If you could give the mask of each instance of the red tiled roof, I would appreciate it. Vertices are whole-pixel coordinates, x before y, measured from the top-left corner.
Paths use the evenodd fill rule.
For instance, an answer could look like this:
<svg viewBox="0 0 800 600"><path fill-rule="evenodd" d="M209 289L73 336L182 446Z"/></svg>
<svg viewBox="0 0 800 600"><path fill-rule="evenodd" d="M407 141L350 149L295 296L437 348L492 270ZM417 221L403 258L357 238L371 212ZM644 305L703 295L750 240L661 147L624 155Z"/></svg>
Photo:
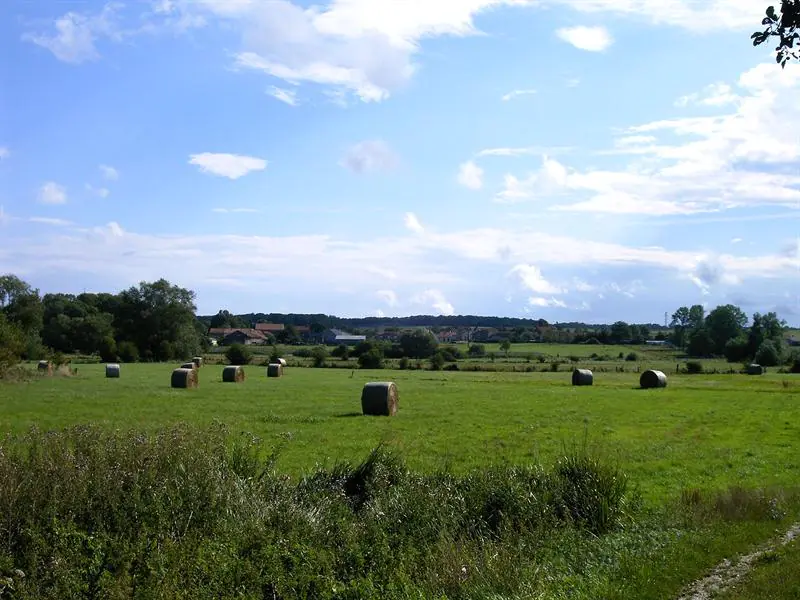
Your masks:
<svg viewBox="0 0 800 600"><path fill-rule="evenodd" d="M285 329L285 327L283 324L261 323L257 323L255 327L258 331L265 331L270 332L277 331L281 331Z"/></svg>

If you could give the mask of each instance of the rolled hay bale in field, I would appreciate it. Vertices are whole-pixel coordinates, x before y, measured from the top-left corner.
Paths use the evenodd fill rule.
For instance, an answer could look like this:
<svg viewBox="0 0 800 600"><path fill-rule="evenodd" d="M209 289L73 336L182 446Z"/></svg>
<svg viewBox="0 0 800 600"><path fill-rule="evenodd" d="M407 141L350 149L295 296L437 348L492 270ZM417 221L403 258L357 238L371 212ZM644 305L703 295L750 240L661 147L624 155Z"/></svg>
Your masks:
<svg viewBox="0 0 800 600"><path fill-rule="evenodd" d="M667 387L667 377L663 372L655 370L647 370L640 375L640 386L642 389L661 388Z"/></svg>
<svg viewBox="0 0 800 600"><path fill-rule="evenodd" d="M589 386L593 385L593 371L586 369L575 369L572 374L572 386Z"/></svg>
<svg viewBox="0 0 800 600"><path fill-rule="evenodd" d="M51 375L53 374L53 366L52 362L46 360L42 360L38 362L37 371L42 374Z"/></svg>
<svg viewBox="0 0 800 600"><path fill-rule="evenodd" d="M276 377L281 377L283 374L283 365L280 363L270 363L267 368L267 377L273 378Z"/></svg>
<svg viewBox="0 0 800 600"><path fill-rule="evenodd" d="M195 356L197 357L193 357L192 361L197 368L199 368L203 366L203 358L199 356Z"/></svg>
<svg viewBox="0 0 800 600"><path fill-rule="evenodd" d="M371 382L365 384L362 390L361 401L363 415L386 416L393 416L397 413L398 407L398 393L396 384L393 382Z"/></svg>
<svg viewBox="0 0 800 600"><path fill-rule="evenodd" d="M197 369L197 365L193 362L187 362L182 364L180 368L183 369Z"/></svg>
<svg viewBox="0 0 800 600"><path fill-rule="evenodd" d="M106 364L105 371L106 378L120 378L120 365L115 363L110 364Z"/></svg>
<svg viewBox="0 0 800 600"><path fill-rule="evenodd" d="M287 361L283 358L279 358L278 361L283 368L286 368L287 364Z"/></svg>
<svg viewBox="0 0 800 600"><path fill-rule="evenodd" d="M746 368L746 374L751 375L763 375L765 370L763 366L753 363L755 364L749 364Z"/></svg>
<svg viewBox="0 0 800 600"><path fill-rule="evenodd" d="M222 378L224 383L225 382L239 383L245 381L245 374L244 370L242 366L237 366L231 365L223 368Z"/></svg>
<svg viewBox="0 0 800 600"><path fill-rule="evenodd" d="M186 369L181 368L173 370L171 378L171 384L172 388L179 388L183 389L192 388L197 388L198 382L197 374L195 369Z"/></svg>

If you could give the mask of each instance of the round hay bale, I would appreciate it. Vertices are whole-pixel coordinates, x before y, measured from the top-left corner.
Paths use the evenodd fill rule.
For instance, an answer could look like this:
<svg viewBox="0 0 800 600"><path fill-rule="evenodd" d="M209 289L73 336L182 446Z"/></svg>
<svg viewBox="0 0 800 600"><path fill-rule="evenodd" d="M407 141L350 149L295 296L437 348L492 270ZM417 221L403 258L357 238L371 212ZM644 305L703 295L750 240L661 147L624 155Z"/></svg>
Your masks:
<svg viewBox="0 0 800 600"><path fill-rule="evenodd" d="M398 407L398 393L396 384L393 382L371 382L365 384L362 390L361 401L363 415L388 416L393 416L397 413Z"/></svg>
<svg viewBox="0 0 800 600"><path fill-rule="evenodd" d="M106 378L120 378L120 364L107 364L105 368L105 372Z"/></svg>
<svg viewBox="0 0 800 600"><path fill-rule="evenodd" d="M53 375L53 365L50 361L44 360L38 361L37 370L42 373L49 375Z"/></svg>
<svg viewBox="0 0 800 600"><path fill-rule="evenodd" d="M763 366L753 363L755 364L749 364L746 368L746 373L749 375L763 375L765 370Z"/></svg>
<svg viewBox="0 0 800 600"><path fill-rule="evenodd" d="M198 385L197 372L193 369L186 369L181 368L173 370L171 378L171 384L172 388L179 388L183 389L192 388L196 388Z"/></svg>
<svg viewBox="0 0 800 600"><path fill-rule="evenodd" d="M239 383L245 381L245 374L244 370L242 366L237 366L231 365L223 368L222 378L224 382Z"/></svg>
<svg viewBox="0 0 800 600"><path fill-rule="evenodd" d="M283 365L279 363L270 363L267 368L267 377L273 378L274 377L281 377L283 374Z"/></svg>
<svg viewBox="0 0 800 600"><path fill-rule="evenodd" d="M283 368L286 368L287 364L287 361L283 358L279 358L278 361Z"/></svg>
<svg viewBox="0 0 800 600"><path fill-rule="evenodd" d="M199 356L195 356L197 357L193 357L192 361L197 368L199 368L203 366L203 358Z"/></svg>
<svg viewBox="0 0 800 600"><path fill-rule="evenodd" d="M183 369L197 369L197 365L193 362L187 362L182 364L180 368Z"/></svg>
<svg viewBox="0 0 800 600"><path fill-rule="evenodd" d="M642 389L661 388L667 387L667 377L663 372L655 370L647 370L640 375L640 386Z"/></svg>
<svg viewBox="0 0 800 600"><path fill-rule="evenodd" d="M572 386L589 386L593 385L593 371L586 369L575 369L572 374Z"/></svg>

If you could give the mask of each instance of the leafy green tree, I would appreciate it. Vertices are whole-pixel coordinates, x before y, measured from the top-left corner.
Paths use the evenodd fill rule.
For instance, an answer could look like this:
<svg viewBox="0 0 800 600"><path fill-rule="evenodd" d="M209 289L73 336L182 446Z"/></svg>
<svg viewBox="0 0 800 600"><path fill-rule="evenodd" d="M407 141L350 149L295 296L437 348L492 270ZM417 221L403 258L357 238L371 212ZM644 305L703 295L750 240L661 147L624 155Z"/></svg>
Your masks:
<svg viewBox="0 0 800 600"><path fill-rule="evenodd" d="M442 370L445 364L445 357L440 352L436 352L431 356L430 361L431 370L438 371Z"/></svg>
<svg viewBox="0 0 800 600"><path fill-rule="evenodd" d="M755 32L751 36L754 47L762 44L772 37L776 37L780 40L776 50L776 61L784 68L787 62L791 60L800 60L800 17L800 0L782 0L780 14L776 12L774 6L769 6L766 11L766 16L762 21L762 26L766 26L764 30Z"/></svg>
<svg viewBox="0 0 800 600"><path fill-rule="evenodd" d="M331 353L332 356L339 358L343 360L348 360L350 352L348 346L341 344L335 348Z"/></svg>
<svg viewBox="0 0 800 600"><path fill-rule="evenodd" d="M484 345L480 344L473 344L469 347L468 354L469 356L475 358L482 357L486 355L486 349Z"/></svg>
<svg viewBox="0 0 800 600"><path fill-rule="evenodd" d="M0 377L8 368L17 364L25 348L23 332L18 325L9 321L1 310L0 313Z"/></svg>
<svg viewBox="0 0 800 600"><path fill-rule="evenodd" d="M500 344L500 348L505 354L506 358L508 358L509 352L511 348L511 343L510 341L506 339Z"/></svg>
<svg viewBox="0 0 800 600"><path fill-rule="evenodd" d="M399 342L404 355L416 359L422 359L431 357L435 352L438 346L436 339L430 332L423 330L414 330L416 331L404 333L400 338Z"/></svg>
<svg viewBox="0 0 800 600"><path fill-rule="evenodd" d="M211 317L210 326L212 328L250 328L250 323L244 319L231 313L227 310L220 310L217 314Z"/></svg>
<svg viewBox="0 0 800 600"><path fill-rule="evenodd" d="M689 334L686 347L688 355L695 357L707 357L712 355L714 351L714 341L708 329L703 326L694 330Z"/></svg>
<svg viewBox="0 0 800 600"><path fill-rule="evenodd" d="M611 343L619 344L626 340L628 340L632 337L631 332L631 328L625 321L618 321L611 325L609 334Z"/></svg>
<svg viewBox="0 0 800 600"><path fill-rule="evenodd" d="M765 340L758 349L755 355L755 362L763 366L777 366L781 364L782 360L782 354L781 349L773 340Z"/></svg>
<svg viewBox="0 0 800 600"><path fill-rule="evenodd" d="M117 352L120 360L124 363L133 363L138 362L140 357L138 347L133 342L127 341L121 341L117 347Z"/></svg>
<svg viewBox="0 0 800 600"><path fill-rule="evenodd" d="M779 346L782 344L784 331L786 326L786 322L780 319L774 311L763 315L757 312L753 316L751 326L748 333L748 348L749 356L754 356L763 343L768 340L775 342Z"/></svg>
<svg viewBox="0 0 800 600"><path fill-rule="evenodd" d="M734 339L743 334L748 319L746 314L738 307L734 305L729 304L717 307L709 313L705 320L705 326L713 343L711 353L719 355L724 354L725 347L729 340Z"/></svg>
<svg viewBox="0 0 800 600"><path fill-rule="evenodd" d="M113 337L107 336L101 340L98 348L98 352L102 361L107 362L116 362L118 359L116 342Z"/></svg>
<svg viewBox="0 0 800 600"><path fill-rule="evenodd" d="M742 362L748 360L754 353L749 352L749 345L748 338L742 335L728 341L724 350L724 354L728 362Z"/></svg>
<svg viewBox="0 0 800 600"><path fill-rule="evenodd" d="M31 295L33 291L30 285L15 275L11 274L0 276L0 308L4 308L13 303L19 296Z"/></svg>

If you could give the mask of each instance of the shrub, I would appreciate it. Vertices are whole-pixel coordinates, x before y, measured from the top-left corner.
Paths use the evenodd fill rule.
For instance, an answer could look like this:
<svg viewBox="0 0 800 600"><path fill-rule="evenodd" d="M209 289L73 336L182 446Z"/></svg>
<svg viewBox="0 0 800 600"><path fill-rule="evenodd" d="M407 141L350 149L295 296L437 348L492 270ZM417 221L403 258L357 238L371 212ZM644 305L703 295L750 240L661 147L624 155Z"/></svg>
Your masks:
<svg viewBox="0 0 800 600"><path fill-rule="evenodd" d="M103 362L113 363L117 361L118 358L117 353L117 346L114 338L110 336L106 336L100 341L99 348L99 352L100 357Z"/></svg>
<svg viewBox="0 0 800 600"><path fill-rule="evenodd" d="M445 346L447 347L442 347L439 351L443 356L447 362L454 362L460 359L464 359L464 355L458 347L450 346Z"/></svg>
<svg viewBox="0 0 800 600"><path fill-rule="evenodd" d="M486 349L484 345L478 344L474 344L469 347L468 355L475 358L482 357L486 355Z"/></svg>
<svg viewBox="0 0 800 600"><path fill-rule="evenodd" d="M124 363L134 363L139 361L139 352L138 348L134 343L127 341L123 341L118 344L117 351L120 360Z"/></svg>
<svg viewBox="0 0 800 600"><path fill-rule="evenodd" d="M348 360L350 352L347 346L343 344L341 344L331 351L331 356L343 359L344 360Z"/></svg>
<svg viewBox="0 0 800 600"><path fill-rule="evenodd" d="M311 349L307 348L300 348L298 349L293 351L293 354L298 357L303 358L310 358L312 357L312 353Z"/></svg>
<svg viewBox="0 0 800 600"><path fill-rule="evenodd" d="M442 369L446 361L443 355L439 351L432 356L430 360L430 364L431 370L437 371Z"/></svg>
<svg viewBox="0 0 800 600"><path fill-rule="evenodd" d="M792 355L789 360L789 371L796 374L800 372L800 351L795 351Z"/></svg>
<svg viewBox="0 0 800 600"><path fill-rule="evenodd" d="M765 340L758 349L755 356L755 362L763 366L778 366L781 362L781 353L779 347L771 340Z"/></svg>
<svg viewBox="0 0 800 600"><path fill-rule="evenodd" d="M460 369L458 364L456 363L453 363L446 365L443 370L446 371L459 371Z"/></svg>
<svg viewBox="0 0 800 600"><path fill-rule="evenodd" d="M240 344L234 344L226 348L225 355L229 365L246 365L251 362L253 355L251 350L247 346Z"/></svg>
<svg viewBox="0 0 800 600"><path fill-rule="evenodd" d="M550 363L550 371L553 372L558 372L559 368L562 363L559 361L554 361Z"/></svg>
<svg viewBox="0 0 800 600"><path fill-rule="evenodd" d="M740 336L730 340L726 344L724 350L724 354L728 362L734 363L746 361L748 357L749 347L748 339L744 336Z"/></svg>
<svg viewBox="0 0 800 600"><path fill-rule="evenodd" d="M382 353L378 348L374 348L362 354L358 358L359 367L363 369L384 369L384 358Z"/></svg>
<svg viewBox="0 0 800 600"><path fill-rule="evenodd" d="M625 357L625 361L634 362L639 360L639 355L635 352L629 352Z"/></svg>
<svg viewBox="0 0 800 600"><path fill-rule="evenodd" d="M316 346L309 352L312 359L313 367L317 368L321 368L326 366L326 360L328 356L328 350L323 346Z"/></svg>
<svg viewBox="0 0 800 600"><path fill-rule="evenodd" d="M399 369L404 370L408 369L410 365L410 361L408 357L404 356L400 358L399 363L398 362Z"/></svg>
<svg viewBox="0 0 800 600"><path fill-rule="evenodd" d="M686 372L689 374L702 374L704 371L704 367L701 361L688 361L686 364Z"/></svg>
<svg viewBox="0 0 800 600"><path fill-rule="evenodd" d="M577 363L580 362L581 358L579 356L575 355L570 355L569 357L568 355L568 360L573 363Z"/></svg>

